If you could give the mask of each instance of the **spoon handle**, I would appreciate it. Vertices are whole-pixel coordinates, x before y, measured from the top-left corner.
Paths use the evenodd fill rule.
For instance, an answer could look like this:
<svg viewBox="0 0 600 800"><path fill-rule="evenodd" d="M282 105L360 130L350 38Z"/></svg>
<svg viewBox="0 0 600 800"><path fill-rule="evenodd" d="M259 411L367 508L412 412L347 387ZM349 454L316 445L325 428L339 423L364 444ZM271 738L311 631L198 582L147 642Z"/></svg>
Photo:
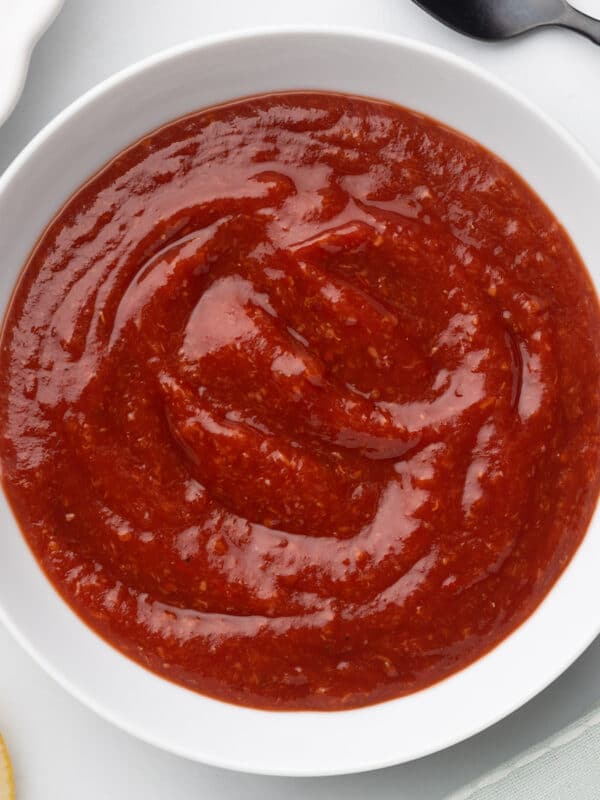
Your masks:
<svg viewBox="0 0 600 800"><path fill-rule="evenodd" d="M557 22L559 26L569 28L584 35L595 43L600 45L600 20L591 17L567 4L565 4L565 11Z"/></svg>

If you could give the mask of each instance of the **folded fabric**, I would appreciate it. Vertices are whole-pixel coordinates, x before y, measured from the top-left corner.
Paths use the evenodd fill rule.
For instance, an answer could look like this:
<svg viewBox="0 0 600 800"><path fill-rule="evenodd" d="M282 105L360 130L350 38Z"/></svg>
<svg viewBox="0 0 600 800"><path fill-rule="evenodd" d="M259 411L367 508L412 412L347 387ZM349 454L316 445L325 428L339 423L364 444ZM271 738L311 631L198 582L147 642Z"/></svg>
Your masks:
<svg viewBox="0 0 600 800"><path fill-rule="evenodd" d="M592 712L557 734L450 796L445 800L600 800L600 707Z"/></svg>

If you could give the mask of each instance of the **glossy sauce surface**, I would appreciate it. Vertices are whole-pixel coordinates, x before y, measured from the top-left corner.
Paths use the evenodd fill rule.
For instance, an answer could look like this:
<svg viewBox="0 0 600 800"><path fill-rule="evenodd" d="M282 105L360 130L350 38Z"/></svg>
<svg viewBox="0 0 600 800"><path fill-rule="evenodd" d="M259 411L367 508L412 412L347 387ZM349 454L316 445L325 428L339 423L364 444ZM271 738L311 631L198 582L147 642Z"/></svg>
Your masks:
<svg viewBox="0 0 600 800"><path fill-rule="evenodd" d="M586 530L598 493L600 316L594 290L572 244L552 215L513 171L479 145L418 114L387 104L339 95L296 93L253 98L201 112L164 127L120 154L73 197L46 230L25 269L5 322L0 363L0 451L5 489L33 552L60 593L88 624L123 652L164 676L220 699L268 708L339 709L377 702L422 688L468 664L506 636L537 606L572 555Z"/></svg>

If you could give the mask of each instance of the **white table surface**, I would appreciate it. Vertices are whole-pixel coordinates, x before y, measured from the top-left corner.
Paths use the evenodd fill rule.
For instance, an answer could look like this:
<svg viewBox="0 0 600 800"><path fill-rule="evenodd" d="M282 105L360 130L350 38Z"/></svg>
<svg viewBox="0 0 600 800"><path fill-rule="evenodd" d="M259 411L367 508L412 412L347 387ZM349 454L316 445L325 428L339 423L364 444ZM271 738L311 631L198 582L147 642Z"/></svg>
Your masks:
<svg viewBox="0 0 600 800"><path fill-rule="evenodd" d="M241 775L190 763L146 745L113 728L64 692L24 653L0 626L0 725L13 756L19 800L254 800L314 798L320 800L352 800L369 796L373 800L440 800L461 785L563 727L600 701L600 640L556 683L524 708L486 732L447 751L407 765L364 775L323 779L286 779ZM43 125L81 93L115 71L161 49L195 37L254 26L298 23L357 26L402 34L445 47L476 62L521 91L565 125L600 162L600 48L566 31L548 30L501 46L477 43L445 30L406 0L207 0L68 0L61 14L35 50L24 95L10 119L0 130L0 172ZM600 17L600 0L578 0L579 7L597 8Z"/></svg>

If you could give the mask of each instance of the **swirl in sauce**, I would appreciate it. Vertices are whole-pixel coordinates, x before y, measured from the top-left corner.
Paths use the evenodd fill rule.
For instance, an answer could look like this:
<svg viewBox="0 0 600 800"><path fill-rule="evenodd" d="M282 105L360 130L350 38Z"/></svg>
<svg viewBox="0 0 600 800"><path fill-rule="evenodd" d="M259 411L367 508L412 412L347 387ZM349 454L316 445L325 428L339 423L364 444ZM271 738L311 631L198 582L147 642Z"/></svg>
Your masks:
<svg viewBox="0 0 600 800"><path fill-rule="evenodd" d="M225 700L271 708L338 709L379 701L422 688L473 661L515 628L540 602L582 539L598 493L599 310L593 288L569 239L542 203L508 167L478 145L430 120L388 104L337 95L294 93L250 99L192 115L162 128L119 155L70 200L39 241L18 286L3 333L1 407L3 483L32 549L63 596L92 627L127 654L168 678Z"/></svg>

